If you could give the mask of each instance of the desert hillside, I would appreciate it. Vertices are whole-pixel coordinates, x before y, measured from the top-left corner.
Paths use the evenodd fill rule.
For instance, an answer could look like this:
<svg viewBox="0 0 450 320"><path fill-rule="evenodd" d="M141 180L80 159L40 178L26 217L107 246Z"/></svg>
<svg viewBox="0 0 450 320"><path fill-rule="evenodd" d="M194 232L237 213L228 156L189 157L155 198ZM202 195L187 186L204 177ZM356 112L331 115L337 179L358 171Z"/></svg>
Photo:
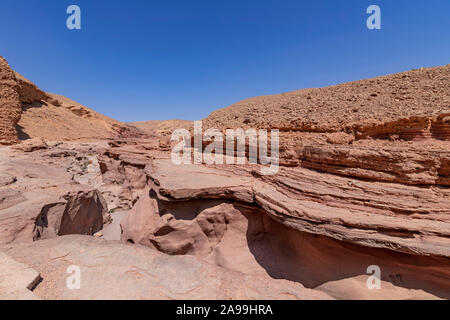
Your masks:
<svg viewBox="0 0 450 320"><path fill-rule="evenodd" d="M27 79L17 72L13 72L5 60L0 57L2 78L2 99L9 97L9 101L14 100L8 105L19 104L21 109L19 114L8 118L9 133L1 134L11 136L15 130L20 141L32 138L39 138L52 141L63 140L94 140L114 138L122 136L127 137L142 136L139 130L98 113L89 108L63 96L45 92L37 87L34 83ZM9 139L13 144L17 138ZM3 144L10 144L5 140ZM2 122L7 121L2 118Z"/></svg>
<svg viewBox="0 0 450 320"><path fill-rule="evenodd" d="M322 88L306 89L275 95L256 97L244 100L233 105L213 112L205 119L205 127L226 128L247 127L309 132L327 133L343 131L357 135L388 124L398 122L401 128L411 125L421 128L429 124L427 119L433 119L439 122L439 116L445 114L445 121L450 123L450 65L439 67L425 68Z"/></svg>

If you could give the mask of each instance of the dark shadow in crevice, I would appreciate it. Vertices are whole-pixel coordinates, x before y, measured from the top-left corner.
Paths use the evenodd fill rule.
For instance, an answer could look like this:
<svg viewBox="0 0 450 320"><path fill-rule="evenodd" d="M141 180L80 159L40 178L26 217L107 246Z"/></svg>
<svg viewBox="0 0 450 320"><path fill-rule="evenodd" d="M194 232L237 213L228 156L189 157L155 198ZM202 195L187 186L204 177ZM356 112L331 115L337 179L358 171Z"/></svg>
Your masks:
<svg viewBox="0 0 450 320"><path fill-rule="evenodd" d="M28 140L32 138L28 135L28 134L23 131L24 129L23 127L17 124L16 125L16 129L18 136L19 140L22 141Z"/></svg>
<svg viewBox="0 0 450 320"><path fill-rule="evenodd" d="M213 199L195 199L188 201L172 202L168 202L160 199L154 195L151 190L150 197L155 199L157 201L158 211L160 216L167 214L173 215L176 220L192 221L197 217L199 213L209 208L219 205L224 202L223 200Z"/></svg>
<svg viewBox="0 0 450 320"><path fill-rule="evenodd" d="M32 108L40 108L44 106L48 106L48 104L44 101L34 101L33 103L29 104L23 103L22 106L22 112L24 112Z"/></svg>
<svg viewBox="0 0 450 320"><path fill-rule="evenodd" d="M444 299L450 299L450 259L442 257L428 257L397 252L385 249L372 248L337 240L323 236L302 232L289 228L267 216L262 210L243 212L248 220L247 241L250 251L260 266L274 279L283 279L298 282L309 288L314 289L326 283L336 281L363 276L368 278L367 268L372 265L378 265L381 270L381 280L389 282L398 287L424 291Z"/></svg>

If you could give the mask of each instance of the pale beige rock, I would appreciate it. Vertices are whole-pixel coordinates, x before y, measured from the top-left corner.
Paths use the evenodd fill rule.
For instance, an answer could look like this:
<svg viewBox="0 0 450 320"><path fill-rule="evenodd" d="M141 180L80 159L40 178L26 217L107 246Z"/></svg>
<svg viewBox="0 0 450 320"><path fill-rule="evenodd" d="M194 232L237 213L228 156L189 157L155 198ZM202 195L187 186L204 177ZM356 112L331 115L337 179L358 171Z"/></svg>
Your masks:
<svg viewBox="0 0 450 320"><path fill-rule="evenodd" d="M368 278L367 276L357 276L355 277L333 281L320 286L317 289L329 294L337 299L346 300L353 300L357 299L364 300L384 300L388 299L393 300L435 300L439 298L423 290L411 288L404 288L395 285L389 281L380 280L380 287L368 290L367 284Z"/></svg>
<svg viewBox="0 0 450 320"><path fill-rule="evenodd" d="M0 300L35 300L39 299L38 296L31 291L38 285L41 279L39 272L26 265L15 260L0 250Z"/></svg>

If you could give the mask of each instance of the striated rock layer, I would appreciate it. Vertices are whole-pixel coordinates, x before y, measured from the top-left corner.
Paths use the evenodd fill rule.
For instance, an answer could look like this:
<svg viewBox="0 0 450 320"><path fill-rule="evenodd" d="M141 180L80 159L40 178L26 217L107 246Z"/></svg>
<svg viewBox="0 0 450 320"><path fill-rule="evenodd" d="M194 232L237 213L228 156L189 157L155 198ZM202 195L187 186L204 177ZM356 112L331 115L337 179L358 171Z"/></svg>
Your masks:
<svg viewBox="0 0 450 320"><path fill-rule="evenodd" d="M122 221L122 242L142 244L171 255L194 255L221 267L249 274L264 275L299 282L308 287L324 290L337 298L360 298L431 297L449 298L450 276L450 193L445 189L433 189L382 182L357 180L302 168L282 168L276 176L259 176L257 166L227 166L209 167L202 165L187 165L177 166L159 154L145 166L148 184L133 208ZM380 265L385 293L368 292L365 284L367 268L371 265ZM111 153L121 153L120 149L145 153L136 145L122 146L113 147Z"/></svg>

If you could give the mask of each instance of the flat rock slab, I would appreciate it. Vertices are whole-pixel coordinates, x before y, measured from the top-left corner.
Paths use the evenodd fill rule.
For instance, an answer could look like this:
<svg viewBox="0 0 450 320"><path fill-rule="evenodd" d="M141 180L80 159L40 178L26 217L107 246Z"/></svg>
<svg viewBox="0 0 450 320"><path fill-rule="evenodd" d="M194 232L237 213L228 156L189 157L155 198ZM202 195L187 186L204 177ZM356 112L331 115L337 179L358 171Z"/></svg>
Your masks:
<svg viewBox="0 0 450 320"><path fill-rule="evenodd" d="M111 213L111 218L112 222L108 224L105 224L101 233L102 234L102 238L106 240L114 240L119 241L121 238L121 229L120 224L123 218L127 215L128 211L121 211L117 212Z"/></svg>
<svg viewBox="0 0 450 320"><path fill-rule="evenodd" d="M87 236L65 236L49 240L45 240L29 244L23 243L4 247L9 255L32 266L41 272L43 280L35 290L36 295L44 299L332 299L326 293L304 288L301 284L284 280L275 280L269 277L245 275L239 272L231 271L209 264L193 256L168 256L146 247L138 245L128 245ZM67 272L69 266L78 266L80 271L80 290L71 290L67 288L67 279L72 275Z"/></svg>
<svg viewBox="0 0 450 320"><path fill-rule="evenodd" d="M216 198L233 199L245 202L253 202L252 182L254 182L251 177L245 176L238 176L225 171L221 171L201 165L174 165L171 160L163 159L159 160L155 160L153 165L154 171L149 173L150 178L154 183L154 187L159 189L159 194L173 200L187 200L197 198Z"/></svg>
<svg viewBox="0 0 450 320"><path fill-rule="evenodd" d="M39 299L37 295L31 291L39 282L41 278L39 272L29 266L17 261L10 256L0 251L0 300L34 300Z"/></svg>

